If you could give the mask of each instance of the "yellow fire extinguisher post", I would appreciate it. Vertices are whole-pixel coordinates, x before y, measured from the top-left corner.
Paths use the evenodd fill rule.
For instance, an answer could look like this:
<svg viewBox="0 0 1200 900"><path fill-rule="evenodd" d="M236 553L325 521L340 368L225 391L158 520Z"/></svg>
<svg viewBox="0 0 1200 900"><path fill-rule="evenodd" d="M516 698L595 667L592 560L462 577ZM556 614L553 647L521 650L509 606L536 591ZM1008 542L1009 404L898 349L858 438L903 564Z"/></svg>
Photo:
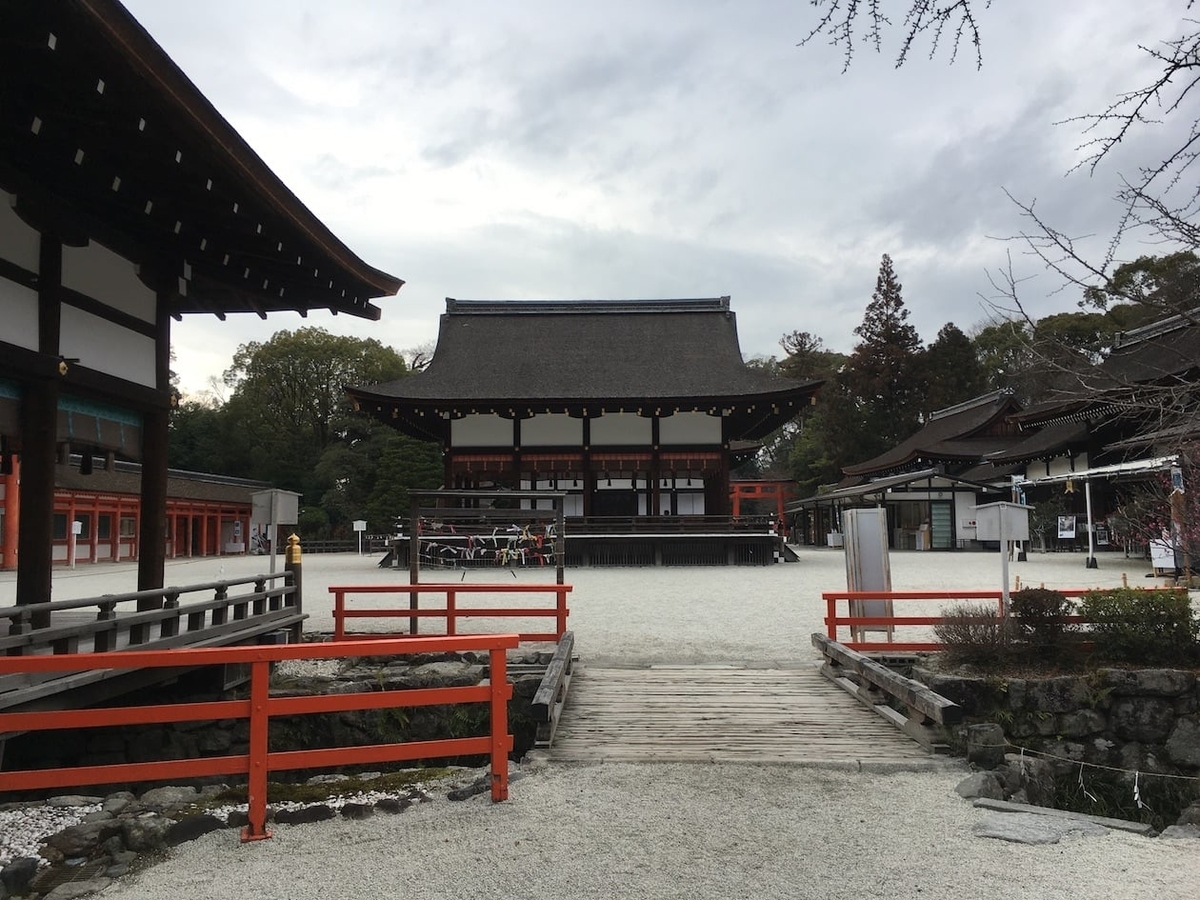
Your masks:
<svg viewBox="0 0 1200 900"><path fill-rule="evenodd" d="M293 587L295 612L302 613L302 556L300 540L297 534L292 533L287 540L284 568L285 572L285 580ZM300 642L302 638L302 625L298 623L293 627L292 642Z"/></svg>

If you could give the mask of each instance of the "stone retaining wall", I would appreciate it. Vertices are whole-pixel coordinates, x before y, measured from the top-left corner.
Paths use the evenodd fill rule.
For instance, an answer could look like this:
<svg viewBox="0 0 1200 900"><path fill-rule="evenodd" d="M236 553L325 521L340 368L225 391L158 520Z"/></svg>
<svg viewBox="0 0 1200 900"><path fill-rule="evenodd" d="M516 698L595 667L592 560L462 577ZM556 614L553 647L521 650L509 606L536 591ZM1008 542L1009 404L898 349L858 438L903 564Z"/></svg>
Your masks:
<svg viewBox="0 0 1200 900"><path fill-rule="evenodd" d="M1200 777L1200 683L1195 672L1169 669L1099 669L1089 674L1042 678L969 677L916 667L912 677L962 706L968 720L998 723L1010 743L1071 761L1149 773L1175 773Z"/></svg>

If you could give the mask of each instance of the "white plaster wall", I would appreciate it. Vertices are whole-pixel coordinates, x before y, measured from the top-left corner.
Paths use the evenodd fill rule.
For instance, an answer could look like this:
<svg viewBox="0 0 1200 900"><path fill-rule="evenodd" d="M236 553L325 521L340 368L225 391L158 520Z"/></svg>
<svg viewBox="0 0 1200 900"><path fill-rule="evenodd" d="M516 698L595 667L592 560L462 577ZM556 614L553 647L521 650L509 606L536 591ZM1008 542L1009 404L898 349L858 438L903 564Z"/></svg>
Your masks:
<svg viewBox="0 0 1200 900"><path fill-rule="evenodd" d="M1080 454L1075 457L1073 467L1069 457L1065 456L1057 457L1049 460L1047 468L1047 475L1059 475L1068 474L1074 471L1080 471L1084 470L1088 467L1086 454Z"/></svg>
<svg viewBox="0 0 1200 900"><path fill-rule="evenodd" d="M451 421L451 445L456 448L471 447L513 447L513 421L493 414L473 414Z"/></svg>
<svg viewBox="0 0 1200 900"><path fill-rule="evenodd" d="M567 446L578 447L582 445L583 435L583 423L581 419L573 418L565 414L540 414L521 421L521 444L525 447Z"/></svg>
<svg viewBox="0 0 1200 900"><path fill-rule="evenodd" d="M61 313L60 353L65 357L78 359L81 365L152 388L156 387L155 342L152 338L128 330L101 318L73 307L63 306Z"/></svg>
<svg viewBox="0 0 1200 900"><path fill-rule="evenodd" d="M590 420L591 446L650 446L652 438L652 420L634 413L608 413L603 416Z"/></svg>
<svg viewBox="0 0 1200 900"><path fill-rule="evenodd" d="M660 419L659 431L660 445L703 445L720 444L722 435L721 418L702 412L687 411L677 413Z"/></svg>
<svg viewBox="0 0 1200 900"><path fill-rule="evenodd" d="M152 324L156 321L156 298L154 292L139 280L136 265L99 244L91 242L85 247L63 247L62 280L63 285L113 308Z"/></svg>
<svg viewBox="0 0 1200 900"><path fill-rule="evenodd" d="M975 524L977 517L974 507L980 503L978 495L962 494L955 494L955 520L957 540L973 540L977 537Z"/></svg>
<svg viewBox="0 0 1200 900"><path fill-rule="evenodd" d="M40 241L40 233L29 226L18 217L12 206L15 197L0 190L0 257L34 273L39 272Z"/></svg>
<svg viewBox="0 0 1200 900"><path fill-rule="evenodd" d="M27 349L36 351L39 347L38 336L38 317L36 292L0 276L0 340Z"/></svg>

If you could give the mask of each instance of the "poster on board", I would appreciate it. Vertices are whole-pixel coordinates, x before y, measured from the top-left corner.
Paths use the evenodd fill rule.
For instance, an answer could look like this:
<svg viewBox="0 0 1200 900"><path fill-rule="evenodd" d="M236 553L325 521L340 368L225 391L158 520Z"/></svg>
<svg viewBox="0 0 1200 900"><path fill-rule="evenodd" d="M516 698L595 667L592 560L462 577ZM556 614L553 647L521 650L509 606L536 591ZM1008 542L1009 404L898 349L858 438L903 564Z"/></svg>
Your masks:
<svg viewBox="0 0 1200 900"><path fill-rule="evenodd" d="M1076 535L1076 516L1072 515L1058 516L1058 538L1074 538Z"/></svg>

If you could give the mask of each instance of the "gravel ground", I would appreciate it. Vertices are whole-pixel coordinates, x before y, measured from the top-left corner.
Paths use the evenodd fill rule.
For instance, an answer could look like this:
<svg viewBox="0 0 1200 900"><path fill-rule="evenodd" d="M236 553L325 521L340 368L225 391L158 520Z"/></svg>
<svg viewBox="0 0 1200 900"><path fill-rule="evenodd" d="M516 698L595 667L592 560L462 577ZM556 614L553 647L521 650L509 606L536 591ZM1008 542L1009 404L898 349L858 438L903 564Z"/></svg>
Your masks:
<svg viewBox="0 0 1200 900"><path fill-rule="evenodd" d="M1200 880L1200 856L1193 842L1150 839L1113 831L1099 837L1069 836L1055 845L1029 846L976 837L971 830L988 816L953 793L964 770L874 773L780 766L528 763L513 782L508 803L492 804L483 796L459 804L440 799L395 816L278 827L273 840L241 846L231 831L216 832L174 849L164 861L103 891L104 898L325 898L351 900L400 894L425 898L548 896L559 893L577 898L857 898L874 897L956 900L966 897L1194 900ZM571 619L582 659L594 665L721 662L786 663L814 658L808 635L823 630L820 592L846 586L841 552L802 547L800 564L748 569L571 569ZM901 553L891 556L894 589L983 589L1000 587L1000 561L994 554ZM1034 555L1009 569L1027 585L1074 587L1119 585L1124 574L1132 586L1156 586L1146 562L1106 553L1097 569L1085 569L1082 555ZM328 585L394 582L406 573L376 569L373 557L308 555L304 571L308 631L332 630ZM55 600L129 589L129 567L118 565L56 573ZM177 562L168 567L168 583L181 584L264 571L261 557ZM466 573L471 583L514 577L493 571ZM0 603L12 601L12 579L0 581ZM544 572L517 572L519 579L547 580Z"/></svg>
<svg viewBox="0 0 1200 900"><path fill-rule="evenodd" d="M246 895L268 900L319 897L356 900L405 895L425 900L562 896L582 900L625 898L844 900L871 898L939 900L1002 896L1008 900L1076 900L1081 897L1133 900L1194 900L1200 877L1200 857L1193 841L1154 840L1115 831L1042 846L1018 845L974 836L971 829L987 815L952 793L958 775L925 773L857 774L791 767L608 763L600 765L550 765L513 783L510 801L494 805L481 796L466 802L421 804L401 815L277 828L272 840L241 846L230 831L214 832L173 850L168 859L143 873L125 878L102 892L106 900L161 898L217 900Z"/></svg>

